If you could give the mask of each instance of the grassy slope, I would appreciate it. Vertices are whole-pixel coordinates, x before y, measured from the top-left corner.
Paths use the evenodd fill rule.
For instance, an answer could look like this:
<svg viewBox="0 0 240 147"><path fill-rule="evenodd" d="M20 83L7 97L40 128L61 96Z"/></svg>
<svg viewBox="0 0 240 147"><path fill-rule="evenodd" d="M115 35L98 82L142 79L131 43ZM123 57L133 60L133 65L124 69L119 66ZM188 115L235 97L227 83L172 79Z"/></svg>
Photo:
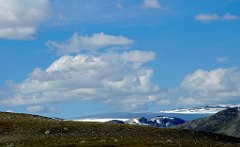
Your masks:
<svg viewBox="0 0 240 147"><path fill-rule="evenodd" d="M240 137L239 131L240 133L240 127L239 123L240 121L240 117L236 117L236 118L231 121L231 122L224 124L223 123L216 132L216 133L225 134L231 136Z"/></svg>
<svg viewBox="0 0 240 147"><path fill-rule="evenodd" d="M124 125L105 123L92 123L70 122L58 120L54 120L37 116L28 115L22 114L4 113L0 113L0 146L70 146L83 146L91 145L104 146L108 145L131 146L157 146L161 145L166 146L222 146L237 146L237 144L232 144L235 142L240 142L240 140L235 138L220 135L212 134L201 132L196 132L184 130L168 129L163 129L151 127L143 126Z"/></svg>

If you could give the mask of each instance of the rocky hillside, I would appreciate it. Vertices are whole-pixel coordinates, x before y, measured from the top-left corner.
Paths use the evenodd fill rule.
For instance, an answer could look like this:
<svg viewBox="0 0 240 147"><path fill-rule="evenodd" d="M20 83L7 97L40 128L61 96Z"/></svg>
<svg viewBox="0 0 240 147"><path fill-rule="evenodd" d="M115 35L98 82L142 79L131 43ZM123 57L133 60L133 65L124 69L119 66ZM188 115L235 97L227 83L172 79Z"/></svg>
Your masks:
<svg viewBox="0 0 240 147"><path fill-rule="evenodd" d="M187 122L181 125L176 126L175 128L193 130L204 131L208 132L215 133L223 134L231 136L240 137L240 111L239 107L234 107L236 108L229 108L219 112L212 116L195 120Z"/></svg>

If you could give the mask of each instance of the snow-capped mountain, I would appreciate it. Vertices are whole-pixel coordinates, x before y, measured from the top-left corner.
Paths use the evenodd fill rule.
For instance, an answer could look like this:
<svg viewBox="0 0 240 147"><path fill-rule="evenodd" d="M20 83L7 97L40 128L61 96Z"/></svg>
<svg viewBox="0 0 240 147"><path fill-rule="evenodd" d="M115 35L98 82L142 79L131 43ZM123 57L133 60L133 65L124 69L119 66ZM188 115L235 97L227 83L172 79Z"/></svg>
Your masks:
<svg viewBox="0 0 240 147"><path fill-rule="evenodd" d="M150 123L150 121L144 117L139 117L141 118L134 118L130 119L124 123L129 124L143 125L149 125Z"/></svg>
<svg viewBox="0 0 240 147"><path fill-rule="evenodd" d="M161 127L168 127L184 123L185 122L187 122L184 120L179 118L173 117L157 116L158 117L153 117L155 118L148 119L144 117L139 117L128 119L110 119L76 119L71 121L75 121L90 122L106 122L118 124L123 124L140 125L150 126Z"/></svg>
<svg viewBox="0 0 240 147"><path fill-rule="evenodd" d="M225 109L229 108L240 107L239 103L238 105L224 104L215 104L215 105L199 106L200 107L188 108L181 108L170 110L159 111L161 112L159 113L172 113L189 114L214 114Z"/></svg>
<svg viewBox="0 0 240 147"><path fill-rule="evenodd" d="M136 118L145 117L145 118L149 119L153 118L157 116L174 117L189 121L192 120L209 116L212 113L185 113L163 113L157 112L159 113L153 112L144 112L140 113L132 112L115 112L111 113L106 113L91 115L84 116L72 118L65 118L66 120L92 122L107 122L113 120L127 121L128 120L132 118Z"/></svg>
<svg viewBox="0 0 240 147"><path fill-rule="evenodd" d="M151 120L155 126L162 127L168 127L180 124L187 122L186 121L182 119L174 117L168 117L158 116L156 117L151 119Z"/></svg>
<svg viewBox="0 0 240 147"><path fill-rule="evenodd" d="M142 125L150 126L161 127L168 127L184 123L186 121L179 118L171 117L156 116L158 117L156 117L151 119L147 119L143 117L130 119L131 120L126 121L125 124Z"/></svg>

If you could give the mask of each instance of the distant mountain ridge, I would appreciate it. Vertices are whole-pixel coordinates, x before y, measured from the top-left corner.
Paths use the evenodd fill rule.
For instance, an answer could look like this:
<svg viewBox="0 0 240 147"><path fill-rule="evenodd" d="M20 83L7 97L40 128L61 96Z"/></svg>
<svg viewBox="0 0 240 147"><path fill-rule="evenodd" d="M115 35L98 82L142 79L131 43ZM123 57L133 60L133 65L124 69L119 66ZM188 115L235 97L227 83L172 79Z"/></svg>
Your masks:
<svg viewBox="0 0 240 147"><path fill-rule="evenodd" d="M161 112L159 113L171 113L188 114L214 114L225 109L229 108L240 107L240 104L215 104L213 105L202 106L191 108L181 108L170 110L159 111Z"/></svg>
<svg viewBox="0 0 240 147"><path fill-rule="evenodd" d="M161 116L172 117L181 118L181 119L189 121L192 120L209 116L212 114L203 114L199 113L195 114L173 113L163 113L157 112L159 113L149 112L144 112L140 113L132 112L114 112L112 113L107 113L97 114L93 115L83 116L73 118L65 119L67 120L80 121L84 121L101 122L105 122L113 120L118 120L125 121L130 119L133 118L145 117L145 118L149 119L153 118L157 116Z"/></svg>
<svg viewBox="0 0 240 147"><path fill-rule="evenodd" d="M240 137L240 109L239 107L236 107L232 108L228 108L217 113L209 117L197 119L197 120L190 121L180 125L176 126L174 126L174 128L191 130L202 131L213 133L217 133L227 135L236 137Z"/></svg>
<svg viewBox="0 0 240 147"><path fill-rule="evenodd" d="M157 127L161 127L163 128L177 125L185 123L186 121L179 118L171 117L158 116L150 119L148 119L144 117L135 118L129 119L130 120L123 122L124 121L115 120L109 122L123 124L140 125L151 126Z"/></svg>

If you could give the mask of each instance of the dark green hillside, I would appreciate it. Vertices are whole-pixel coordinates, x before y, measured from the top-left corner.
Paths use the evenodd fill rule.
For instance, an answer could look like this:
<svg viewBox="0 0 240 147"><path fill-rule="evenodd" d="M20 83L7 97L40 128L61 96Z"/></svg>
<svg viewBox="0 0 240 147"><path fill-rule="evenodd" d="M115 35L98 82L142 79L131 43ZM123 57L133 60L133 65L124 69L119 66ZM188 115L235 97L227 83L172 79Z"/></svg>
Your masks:
<svg viewBox="0 0 240 147"><path fill-rule="evenodd" d="M23 114L5 113L0 113L0 146L86 146L90 145L103 146L169 146L220 146L218 147L227 146L236 146L240 145L235 143L240 142L240 139L225 136L202 132L190 131L186 130L166 129L145 126L141 126L106 123L87 123L56 120L43 117Z"/></svg>

